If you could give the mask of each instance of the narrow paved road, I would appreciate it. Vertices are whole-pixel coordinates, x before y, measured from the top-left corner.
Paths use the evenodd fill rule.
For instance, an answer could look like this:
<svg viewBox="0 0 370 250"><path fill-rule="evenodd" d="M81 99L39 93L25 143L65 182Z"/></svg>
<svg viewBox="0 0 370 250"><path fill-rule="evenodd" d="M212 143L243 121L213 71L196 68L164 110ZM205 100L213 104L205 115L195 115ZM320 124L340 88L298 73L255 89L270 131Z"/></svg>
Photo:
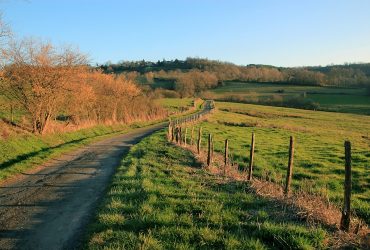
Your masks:
<svg viewBox="0 0 370 250"><path fill-rule="evenodd" d="M122 158L132 145L136 143L142 138L166 126L166 124L160 124L154 126L138 129L130 133L101 141L72 152L49 162L39 172L31 174L25 173L26 177L15 183L0 187L0 249L72 249L79 245L84 228L93 212L98 200L103 194L111 177Z"/></svg>
<svg viewBox="0 0 370 250"><path fill-rule="evenodd" d="M131 146L150 134L167 126L167 122L148 127L137 129L132 132L94 143L46 163L37 173L24 173L22 179L13 183L0 186L0 249L44 249L48 250L59 249L74 249L78 247L86 225L93 214L98 201L104 193L111 178L124 155ZM213 102L207 100L203 109L195 117L209 112L213 107Z"/></svg>

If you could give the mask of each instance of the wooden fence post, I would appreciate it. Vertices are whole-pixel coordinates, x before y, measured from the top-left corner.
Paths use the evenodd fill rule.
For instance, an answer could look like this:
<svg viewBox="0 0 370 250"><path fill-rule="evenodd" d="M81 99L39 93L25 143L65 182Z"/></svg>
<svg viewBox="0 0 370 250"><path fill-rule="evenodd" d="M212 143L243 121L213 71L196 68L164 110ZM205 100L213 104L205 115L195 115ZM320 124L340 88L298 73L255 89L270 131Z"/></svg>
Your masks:
<svg viewBox="0 0 370 250"><path fill-rule="evenodd" d="M173 124L171 128L171 142L173 142L175 138L175 129L174 125L176 124Z"/></svg>
<svg viewBox="0 0 370 250"><path fill-rule="evenodd" d="M182 136L183 138L182 132L182 128L180 125L179 132L179 143L181 146L182 143L182 139L183 141Z"/></svg>
<svg viewBox="0 0 370 250"><path fill-rule="evenodd" d="M345 173L344 194L344 203L340 225L340 229L345 231L348 232L350 227L350 213L351 193L351 142L349 141L345 141L344 145L345 149Z"/></svg>
<svg viewBox="0 0 370 250"><path fill-rule="evenodd" d="M208 139L208 147L207 162L207 166L210 166L212 162L212 152L211 154L212 146L212 136L213 135L209 134Z"/></svg>
<svg viewBox="0 0 370 250"><path fill-rule="evenodd" d="M184 145L186 148L187 144L187 135L188 129L186 126L185 130L184 141Z"/></svg>
<svg viewBox="0 0 370 250"><path fill-rule="evenodd" d="M170 121L168 125L167 140L170 141L171 140L171 136L172 132L171 133L172 129L171 123Z"/></svg>
<svg viewBox="0 0 370 250"><path fill-rule="evenodd" d="M214 138L212 135L211 140L211 157L213 160L214 148Z"/></svg>
<svg viewBox="0 0 370 250"><path fill-rule="evenodd" d="M175 131L175 142L178 143L179 135L179 128L180 127L176 126Z"/></svg>
<svg viewBox="0 0 370 250"><path fill-rule="evenodd" d="M198 154L200 154L201 146L201 141L202 131L202 127L199 127L198 136L197 150Z"/></svg>
<svg viewBox="0 0 370 250"><path fill-rule="evenodd" d="M226 175L226 168L228 164L228 139L225 140L225 145L224 160L224 175Z"/></svg>
<svg viewBox="0 0 370 250"><path fill-rule="evenodd" d="M250 150L249 168L248 175L248 179L249 181L252 180L253 166L254 155L255 141L255 135L256 134L252 133L252 138Z"/></svg>
<svg viewBox="0 0 370 250"><path fill-rule="evenodd" d="M191 135L190 141L190 145L193 145L194 143L194 126L192 126Z"/></svg>
<svg viewBox="0 0 370 250"><path fill-rule="evenodd" d="M289 158L287 171L286 182L285 191L285 195L288 196L290 191L290 187L292 176L293 161L294 155L294 138L292 135L290 138L289 154Z"/></svg>

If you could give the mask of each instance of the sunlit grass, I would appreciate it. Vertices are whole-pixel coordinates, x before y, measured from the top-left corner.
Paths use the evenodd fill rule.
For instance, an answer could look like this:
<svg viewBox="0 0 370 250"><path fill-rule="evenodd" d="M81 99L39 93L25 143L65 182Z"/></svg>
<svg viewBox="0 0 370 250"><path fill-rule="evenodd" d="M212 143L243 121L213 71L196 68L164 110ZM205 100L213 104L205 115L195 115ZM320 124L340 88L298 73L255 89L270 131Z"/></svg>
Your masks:
<svg viewBox="0 0 370 250"><path fill-rule="evenodd" d="M313 249L323 247L326 232L322 229L306 227L303 223L287 217L278 216L281 211L264 198L258 198L244 191L244 183L237 182L225 183L221 177L210 175L205 170L198 168L191 154L166 142L165 137L165 132L158 132L132 147L129 153L123 160L114 177L111 185L97 213L96 218L89 227L85 247L91 249L247 249L267 249L274 248Z"/></svg>
<svg viewBox="0 0 370 250"><path fill-rule="evenodd" d="M295 148L293 185L296 190L304 186L312 191L321 195L328 196L331 201L341 206L343 197L344 167L344 140L350 140L352 144L353 186L353 207L355 212L369 223L370 219L370 136L370 117L368 116L324 112L243 104L217 102L216 106L219 110L200 124L203 128L203 148L206 147L208 133L213 133L215 142L215 150L223 153L224 140L229 139L230 151L232 160L238 163L241 169L247 166L249 159L249 149L252 131L256 135L255 158L255 175L260 177L267 176L280 184L286 173L288 154L289 138L292 134L295 138Z"/></svg>
<svg viewBox="0 0 370 250"><path fill-rule="evenodd" d="M170 111L180 111L181 108L188 108L192 107L192 103L194 99L195 98L160 98L162 99L158 99L155 101Z"/></svg>

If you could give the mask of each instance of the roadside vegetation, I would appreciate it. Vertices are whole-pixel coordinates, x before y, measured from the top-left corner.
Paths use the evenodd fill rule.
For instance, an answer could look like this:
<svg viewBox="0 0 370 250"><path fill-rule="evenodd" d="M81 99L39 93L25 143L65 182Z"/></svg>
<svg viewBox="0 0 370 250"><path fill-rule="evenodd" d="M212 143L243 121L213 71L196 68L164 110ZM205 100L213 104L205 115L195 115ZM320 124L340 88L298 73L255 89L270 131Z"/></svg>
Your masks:
<svg viewBox="0 0 370 250"><path fill-rule="evenodd" d="M213 175L200 168L194 159L191 153L180 148L175 147L166 141L164 130L151 136L134 146L123 160L92 223L88 228L88 234L86 238L85 248L94 249L253 249L276 249L281 248L290 249L312 249L323 248L325 244L326 233L325 229L308 227L304 222L295 219L266 199L259 197L245 191L245 182L229 181L220 176Z"/></svg>
<svg viewBox="0 0 370 250"><path fill-rule="evenodd" d="M134 123L130 125L113 125L109 126L105 125L96 126L75 131L54 133L41 136L30 133L26 134L22 132L18 135L14 135L4 140L0 140L0 182L5 180L15 175L31 169L44 163L53 158L57 157L62 154L82 146L93 142L99 140L116 135L129 132L133 129L149 125L158 121L154 121L150 122L146 122Z"/></svg>

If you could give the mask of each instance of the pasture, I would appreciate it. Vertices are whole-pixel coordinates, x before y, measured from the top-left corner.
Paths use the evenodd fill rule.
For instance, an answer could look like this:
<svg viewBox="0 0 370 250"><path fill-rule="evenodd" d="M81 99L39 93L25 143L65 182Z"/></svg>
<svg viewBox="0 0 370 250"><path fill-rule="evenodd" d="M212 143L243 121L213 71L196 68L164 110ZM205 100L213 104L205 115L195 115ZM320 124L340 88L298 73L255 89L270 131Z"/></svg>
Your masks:
<svg viewBox="0 0 370 250"><path fill-rule="evenodd" d="M256 135L254 173L260 178L267 178L282 185L286 171L288 159L289 136L295 136L295 151L293 177L293 190L301 189L325 197L338 206L342 205L343 195L344 169L344 140L350 140L352 144L353 186L353 208L355 213L369 223L370 217L370 116L336 113L264 106L258 105L216 102L217 111L196 127L202 126L203 130L202 148L206 148L207 137L209 133L213 134L215 143L215 151L222 153L224 149L224 140L229 138L230 157L242 170L247 166L249 159L249 151L252 131Z"/></svg>
<svg viewBox="0 0 370 250"><path fill-rule="evenodd" d="M311 100L319 105L317 109L329 111L364 114L370 115L370 96L367 94L366 89L356 88L321 87L319 86L302 86L272 83L254 83L232 82L226 82L226 85L221 87L216 88L211 91L215 99L223 99L227 97L233 96L243 102L256 103L270 101L268 100L274 101L300 96Z"/></svg>
<svg viewBox="0 0 370 250"><path fill-rule="evenodd" d="M195 99L191 98L160 98L162 99L157 99L156 102L157 103L161 105L170 112L180 112L186 109L190 109L192 106L193 100Z"/></svg>

